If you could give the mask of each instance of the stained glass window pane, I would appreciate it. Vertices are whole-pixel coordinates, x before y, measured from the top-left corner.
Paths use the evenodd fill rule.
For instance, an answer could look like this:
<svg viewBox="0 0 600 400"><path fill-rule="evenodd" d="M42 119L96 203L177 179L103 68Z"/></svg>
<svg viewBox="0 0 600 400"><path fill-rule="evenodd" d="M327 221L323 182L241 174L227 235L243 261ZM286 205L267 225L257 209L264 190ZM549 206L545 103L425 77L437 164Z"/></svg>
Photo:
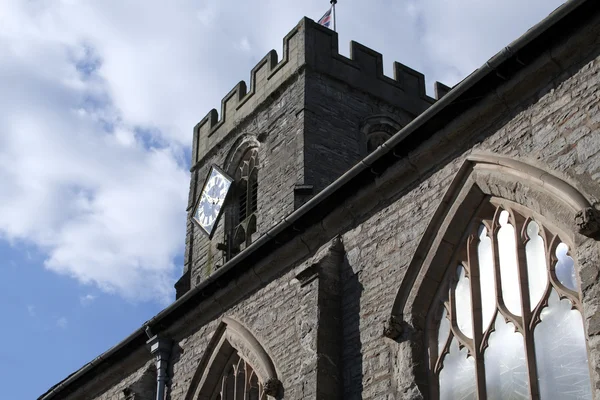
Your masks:
<svg viewBox="0 0 600 400"><path fill-rule="evenodd" d="M508 221L509 213L506 211L502 211L499 220L501 227L498 232L498 242L502 293L504 302L508 310L516 316L521 316L521 297L519 287L520 280L519 279L516 249L515 233L515 229Z"/></svg>
<svg viewBox="0 0 600 400"><path fill-rule="evenodd" d="M449 334L450 330L450 323L447 317L447 312L444 307L442 314L438 331L438 354L441 354L442 350L448 339Z"/></svg>
<svg viewBox="0 0 600 400"><path fill-rule="evenodd" d="M565 287L574 291L578 291L578 285L574 267L574 260L567 254L568 250L568 246L564 243L560 243L557 247L556 251L556 255L558 259L555 269L555 272L558 279Z"/></svg>
<svg viewBox="0 0 600 400"><path fill-rule="evenodd" d="M520 222L526 218L517 218L514 226L509 221L509 211L501 211L499 218L499 228L489 237L485 224L481 224L478 231L477 264L465 265L465 259L457 260L459 264L450 280L454 283L450 308L441 310L441 319L437 330L429 343L438 345L438 356L443 362L438 377L440 399L477 399L477 380L480 376L479 384L485 384L486 399L517 400L530 398L530 377L538 382L540 399L592 400L592 391L585 334L582 316L569 299L560 300L559 295L566 288L578 293L579 287L573 260L568 254L568 246L561 242L556 249L556 265L549 264L550 258L544 238L545 232L537 222L530 220L524 227ZM542 307L541 320L534 329L532 338L528 338L527 345L535 354L527 352L523 332L517 332L514 323L508 321L506 310L497 308L498 298L501 295L507 310L518 317L522 316L522 293L528 293L532 310ZM473 344L484 352L482 369L476 369L474 357L468 357L467 348L460 349L458 329L468 338L473 338L473 310L481 310L483 337L478 336ZM471 298L472 277L479 286L475 298ZM528 314L523 322L524 326L534 326L533 315ZM449 314L456 318L457 330L450 325ZM449 353L442 356L443 346L449 344ZM524 228L527 234L527 240L518 235ZM449 282L445 282L443 292L447 295ZM555 272L558 282L550 280ZM526 273L526 282L520 279Z"/></svg>
<svg viewBox="0 0 600 400"><path fill-rule="evenodd" d="M527 226L527 233L529 240L526 245L526 254L529 289L531 309L534 309L540 302L547 286L548 280L544 242L542 238L539 234L539 225L532 220Z"/></svg>
<svg viewBox="0 0 600 400"><path fill-rule="evenodd" d="M235 386L235 400L245 400L246 384L246 378L245 363L243 359L240 359L238 363L237 370Z"/></svg>
<svg viewBox="0 0 600 400"><path fill-rule="evenodd" d="M249 385L250 386L248 394L248 400L259 400L259 395L260 393L259 388L259 384L258 379L255 374L253 374L250 380Z"/></svg>
<svg viewBox="0 0 600 400"><path fill-rule="evenodd" d="M534 335L540 395L541 399L575 399L579 400L592 399L591 386L583 321L580 312L572 309L572 303L566 299L561 301L555 290L552 290L548 305L542 312L541 316L542 322L535 328Z"/></svg>
<svg viewBox="0 0 600 400"><path fill-rule="evenodd" d="M235 391L235 374L233 366L230 366L229 372L227 374L223 379L224 381L223 387L222 396L225 400L233 400Z"/></svg>
<svg viewBox="0 0 600 400"><path fill-rule="evenodd" d="M443 369L440 372L439 378L440 388L440 400L465 400L476 399L477 395L475 373L475 363L473 357L467 357L467 351L464 347L461 351L455 338L451 341L450 349L450 353L445 356Z"/></svg>
<svg viewBox="0 0 600 400"><path fill-rule="evenodd" d="M479 229L478 259L479 263L480 289L481 288L482 330L485 331L489 326L492 320L496 306L496 300L495 283L492 247L491 239L487 235L487 228L482 224Z"/></svg>
<svg viewBox="0 0 600 400"><path fill-rule="evenodd" d="M484 357L485 364L487 396L488 400L496 399L500 400L529 399L529 390L527 366L524 348L524 339L520 332L515 332L514 324L506 323L502 315L498 314L495 321L495 331L490 335L489 342L489 347L485 350Z"/></svg>
<svg viewBox="0 0 600 400"><path fill-rule="evenodd" d="M470 291L470 282L466 275L465 270L462 266L458 266L457 270L458 280L455 290L456 314L456 319L458 327L468 338L473 338L472 319L471 294Z"/></svg>

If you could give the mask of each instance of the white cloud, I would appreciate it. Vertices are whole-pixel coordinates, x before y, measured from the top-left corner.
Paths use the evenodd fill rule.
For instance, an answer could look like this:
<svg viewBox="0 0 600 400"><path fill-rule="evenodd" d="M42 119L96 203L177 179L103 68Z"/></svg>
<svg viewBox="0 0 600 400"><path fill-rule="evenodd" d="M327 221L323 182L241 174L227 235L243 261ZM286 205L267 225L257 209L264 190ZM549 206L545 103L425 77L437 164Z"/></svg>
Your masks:
<svg viewBox="0 0 600 400"><path fill-rule="evenodd" d="M329 6L319 0L301 2L189 0L166 4L160 1L126 2L120 0L23 2L19 0L6 0L0 3L0 88L0 205L0 238L10 241L23 240L34 244L46 254L45 267L133 300L172 300L172 282L179 271L173 259L183 252L188 175L182 163L182 150L190 150L192 127L241 79L248 79L252 67L273 47L280 53L283 36L305 15L317 20ZM435 79L453 85L562 2L558 0L503 1L483 0L413 0L406 2L348 0L338 4L337 11L341 53L348 55L348 41L354 39L383 53L387 72L395 59L425 73L429 88Z"/></svg>
<svg viewBox="0 0 600 400"><path fill-rule="evenodd" d="M66 329L68 324L68 322L67 318L63 317L60 317L56 322L56 326L62 329Z"/></svg>
<svg viewBox="0 0 600 400"><path fill-rule="evenodd" d="M86 306L90 305L96 298L96 296L89 294L80 297L80 304L85 307Z"/></svg>

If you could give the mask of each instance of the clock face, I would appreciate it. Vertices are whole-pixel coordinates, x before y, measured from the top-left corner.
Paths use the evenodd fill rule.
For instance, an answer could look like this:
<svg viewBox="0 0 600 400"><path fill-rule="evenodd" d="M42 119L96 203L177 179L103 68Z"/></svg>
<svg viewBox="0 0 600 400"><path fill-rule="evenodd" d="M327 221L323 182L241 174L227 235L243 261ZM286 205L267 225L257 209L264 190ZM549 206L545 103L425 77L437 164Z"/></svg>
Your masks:
<svg viewBox="0 0 600 400"><path fill-rule="evenodd" d="M216 166L212 166L206 179L197 204L193 214L193 218L210 238L211 237L219 219L223 205L232 182L232 180Z"/></svg>

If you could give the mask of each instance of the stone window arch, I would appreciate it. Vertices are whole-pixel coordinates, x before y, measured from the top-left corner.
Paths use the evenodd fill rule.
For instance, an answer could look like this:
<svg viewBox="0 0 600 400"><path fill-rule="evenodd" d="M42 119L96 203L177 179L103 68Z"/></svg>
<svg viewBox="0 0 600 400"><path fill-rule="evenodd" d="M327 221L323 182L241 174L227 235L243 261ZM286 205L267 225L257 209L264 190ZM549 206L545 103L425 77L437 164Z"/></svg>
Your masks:
<svg viewBox="0 0 600 400"><path fill-rule="evenodd" d="M369 154L380 146L403 127L393 119L384 115L376 115L366 119L361 125L362 141L362 151L364 155Z"/></svg>
<svg viewBox="0 0 600 400"><path fill-rule="evenodd" d="M567 238L563 238L538 216L512 202L492 197L483 204L449 265L427 317L426 341L429 357L432 399L491 398L591 399L592 395L579 285Z"/></svg>
<svg viewBox="0 0 600 400"><path fill-rule="evenodd" d="M283 388L271 359L265 350L255 337L240 322L225 316L211 340L193 378L185 400L262 400L283 398Z"/></svg>
<svg viewBox="0 0 600 400"><path fill-rule="evenodd" d="M565 180L524 162L486 153L475 153L468 156L434 214L408 267L395 300L384 334L398 342L410 342L409 346L399 346L397 357L427 362L413 362L410 369L395 372L412 375L420 390L431 398L547 398L548 389L558 394L569 382L553 377L551 368L562 362L571 364L563 372L570 375L570 380L580 379L581 397L560 394L560 398L589 398L595 389L582 387L599 379L597 369L590 370L588 364L599 365L600 355L595 350L599 328L584 316L595 314L594 296L589 291L600 289L597 279L600 260L597 241L599 234L598 213L585 195ZM558 341L552 320L558 315L573 319L569 325L574 331L561 331L571 340ZM561 358L560 346L566 343L574 346L578 359ZM517 352L523 355L511 369L510 360L501 359ZM503 384L513 384L510 397L500 391ZM461 380L463 384L448 384L448 376ZM569 273L563 275L565 264Z"/></svg>
<svg viewBox="0 0 600 400"><path fill-rule="evenodd" d="M241 136L234 144L226 158L225 169L234 180L231 192L231 199L225 209L225 233L224 244L218 247L224 251L225 259L230 259L251 244L257 231L257 220L259 189L259 159L258 155L259 143L254 135L247 134Z"/></svg>

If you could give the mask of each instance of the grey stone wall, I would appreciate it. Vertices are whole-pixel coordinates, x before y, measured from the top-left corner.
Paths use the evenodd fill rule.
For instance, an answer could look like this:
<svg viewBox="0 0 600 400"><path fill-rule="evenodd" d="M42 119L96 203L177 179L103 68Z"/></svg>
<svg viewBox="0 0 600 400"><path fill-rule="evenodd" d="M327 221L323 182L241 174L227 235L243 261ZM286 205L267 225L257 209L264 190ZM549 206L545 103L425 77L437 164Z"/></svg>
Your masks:
<svg viewBox="0 0 600 400"><path fill-rule="evenodd" d="M263 345L275 363L279 378L283 384L286 398L314 398L316 383L316 352L317 298L318 280L302 286L295 279L294 271L290 271L225 311L225 314L244 324ZM173 368L173 383L171 390L171 399L184 399L197 368L200 359L204 353L217 325L216 318L194 333L178 341L181 354L175 356Z"/></svg>
<svg viewBox="0 0 600 400"><path fill-rule="evenodd" d="M399 177L399 171L389 172L390 176L382 179L381 188L363 194L363 198L374 196L393 198L390 204L380 203L372 208L355 208L357 217L367 219L345 234L343 238L352 272L346 278L344 297L359 303L359 329L344 334L345 351L344 369L351 378L346 380L348 393L344 398L385 399L417 399L426 394L427 383L422 380L420 389L416 383L419 378L412 375L414 364L422 364L426 358L415 360L411 341L396 342L381 337L382 328L390 314L402 278L430 221L442 198L466 157L473 149L491 152L527 162L560 177L586 194L591 203L597 204L600 197L600 63L598 47L589 46L590 40L598 41L598 22L595 27L576 39L557 44L552 51L552 59L548 54L514 79L499 92L501 99L491 96L478 107L437 134L420 149L409 156L409 163L399 166L399 170L416 172L421 178L411 182ZM599 387L599 327L597 315L599 296L598 241L587 240L581 242L576 254L582 286L593 382ZM386 179L399 189L386 188ZM574 55L572 48L587 49ZM351 371L362 363L362 371ZM516 188L505 188L507 195ZM361 288L359 301L356 288Z"/></svg>
<svg viewBox="0 0 600 400"><path fill-rule="evenodd" d="M223 252L217 249L217 243L224 243L226 212L236 212L229 207L225 210L211 241L192 220L193 207L212 163L226 169L226 161L242 137L252 137L258 146L258 155L260 166L258 177L259 185L257 219L258 236L294 210L294 185L303 181L303 157L302 110L304 102L304 75L300 71L282 84L279 92L244 121L239 123L220 143L197 164L197 169L193 170L188 207L188 217L186 237L185 270L190 269L192 287L203 280L225 263Z"/></svg>
<svg viewBox="0 0 600 400"><path fill-rule="evenodd" d="M94 382L85 386L70 394L59 398L69 399L118 400L155 400L156 396L156 370L154 367L154 362L149 353L144 351L144 354L139 354L132 359L126 360L121 360L118 368L113 368L103 371L96 375Z"/></svg>
<svg viewBox="0 0 600 400"><path fill-rule="evenodd" d="M419 374L425 359L422 332L413 332L413 336L396 341L384 337L383 332L405 273L444 195L466 159L474 150L490 152L526 162L559 177L580 191L594 205L600 204L600 71L599 20L578 35L555 45L502 87L482 100L477 106L445 127L378 178L376 183L340 201L339 207L320 224L301 234L298 239L279 249L257 265L249 265L241 278L199 304L197 310L163 332L176 340L177 348L172 357L170 400L185 400L201 358L221 316L230 316L241 322L256 336L272 358L284 387L286 399L419 399L428 396L426 377ZM585 323L596 399L600 397L600 321L598 317L600 262L598 241L573 234L573 241L579 245L574 254L582 286ZM120 399L119 390L138 378L145 364L139 360L128 367L114 365L111 380L106 380L104 394L84 397L85 388L70 398ZM499 188L508 199L528 189L515 186ZM530 201L529 207L551 218L550 212ZM336 84L328 83L321 90L336 96ZM214 160L223 159L227 145L223 145L216 153ZM200 246L192 262L202 266ZM332 262L332 248L341 252L341 259ZM340 234L342 249L329 242ZM342 382L342 386L325 384L328 380ZM283 206L292 209L294 201L288 200ZM275 148L275 142L260 148ZM283 115L295 115L292 108Z"/></svg>
<svg viewBox="0 0 600 400"><path fill-rule="evenodd" d="M304 128L305 142L304 157L305 183L312 185L316 194L366 156L366 137L361 129L367 119L374 116L385 116L393 120L400 126L405 126L418 115L395 106L371 94L358 89L343 81L333 78L329 75L313 71L307 72L305 99L306 103Z"/></svg>

